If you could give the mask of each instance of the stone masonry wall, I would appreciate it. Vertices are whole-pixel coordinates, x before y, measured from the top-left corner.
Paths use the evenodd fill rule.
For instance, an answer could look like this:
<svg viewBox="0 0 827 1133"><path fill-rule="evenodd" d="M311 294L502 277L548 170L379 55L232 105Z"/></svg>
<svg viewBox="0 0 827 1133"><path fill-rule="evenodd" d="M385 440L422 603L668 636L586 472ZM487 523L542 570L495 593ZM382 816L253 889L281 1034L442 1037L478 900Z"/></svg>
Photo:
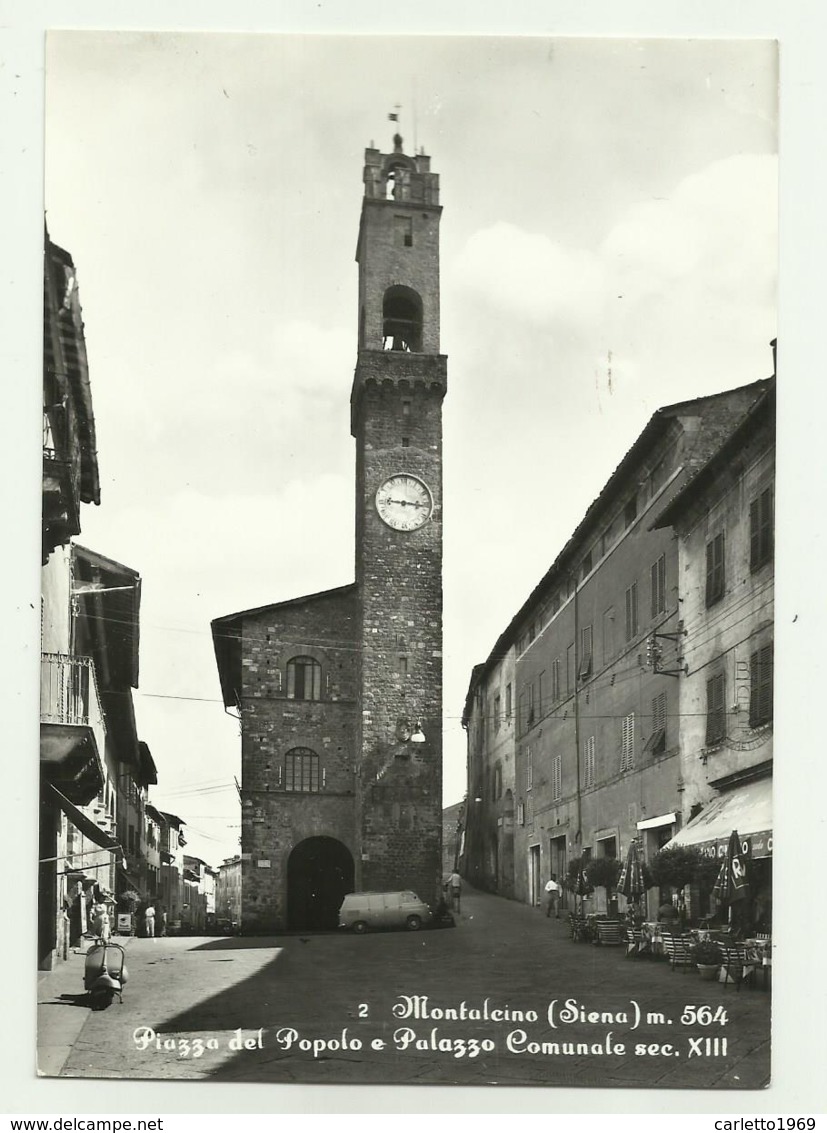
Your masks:
<svg viewBox="0 0 827 1133"><path fill-rule="evenodd" d="M357 853L354 818L356 621L355 587L300 602L283 604L244 619L242 654L244 719L242 733L242 784L243 922L245 932L283 930L287 916L287 865L291 851L305 838L323 834L343 842L355 860ZM286 663L294 656L313 656L322 666L322 699L318 701L287 699ZM307 747L318 753L322 783L319 792L285 791L285 755L294 747Z"/></svg>
<svg viewBox="0 0 827 1133"><path fill-rule="evenodd" d="M356 424L357 456L357 573L363 646L361 656L361 729L362 831L361 888L412 888L430 902L438 893L441 870L442 658L442 546L441 383L432 386L365 382ZM396 532L382 522L375 509L375 492L387 477L403 471L422 478L432 494L435 508L429 522L417 531ZM429 374L436 366L444 371L444 359L406 355L407 368ZM418 721L427 740L419 745L399 737L399 724L406 720L414 727ZM385 354L390 371L399 363ZM371 353L369 362L382 366Z"/></svg>

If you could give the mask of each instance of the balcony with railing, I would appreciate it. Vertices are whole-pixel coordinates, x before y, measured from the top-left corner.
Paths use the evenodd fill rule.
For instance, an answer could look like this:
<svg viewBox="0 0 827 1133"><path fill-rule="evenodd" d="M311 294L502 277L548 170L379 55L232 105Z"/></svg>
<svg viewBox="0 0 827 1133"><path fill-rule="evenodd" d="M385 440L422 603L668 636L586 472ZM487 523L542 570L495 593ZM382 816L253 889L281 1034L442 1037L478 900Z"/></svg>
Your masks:
<svg viewBox="0 0 827 1133"><path fill-rule="evenodd" d="M44 652L41 656L41 729L40 755L41 771L45 778L77 805L84 805L98 794L104 779L102 756L105 750L105 721L97 686L94 664L91 658Z"/></svg>

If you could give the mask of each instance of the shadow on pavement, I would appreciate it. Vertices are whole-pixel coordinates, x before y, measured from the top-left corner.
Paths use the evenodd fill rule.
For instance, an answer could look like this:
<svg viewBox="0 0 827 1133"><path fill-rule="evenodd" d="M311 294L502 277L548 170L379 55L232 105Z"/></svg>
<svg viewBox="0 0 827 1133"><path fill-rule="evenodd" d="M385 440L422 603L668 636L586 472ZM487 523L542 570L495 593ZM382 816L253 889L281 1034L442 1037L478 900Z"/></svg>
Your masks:
<svg viewBox="0 0 827 1133"><path fill-rule="evenodd" d="M198 1032L221 1030L250 1029L252 1024L251 1013L256 1014L256 1005L267 1008L275 1005L279 981L283 984L288 970L285 961L285 953L272 942L266 944L262 939L250 946L262 948L268 947L277 954L253 974L241 980L233 979L234 968L227 971L227 987L155 1026L158 1034ZM210 950L208 946L193 950Z"/></svg>
<svg viewBox="0 0 827 1133"><path fill-rule="evenodd" d="M64 993L52 999L42 1001L47 1004L58 1006L71 1006L89 1008L89 997L87 992L81 993Z"/></svg>
<svg viewBox="0 0 827 1133"><path fill-rule="evenodd" d="M226 938L219 938L207 942L194 945L186 950L191 952L210 951L224 951L254 949L271 949L278 946L277 940L272 937L263 938L253 937L228 937Z"/></svg>

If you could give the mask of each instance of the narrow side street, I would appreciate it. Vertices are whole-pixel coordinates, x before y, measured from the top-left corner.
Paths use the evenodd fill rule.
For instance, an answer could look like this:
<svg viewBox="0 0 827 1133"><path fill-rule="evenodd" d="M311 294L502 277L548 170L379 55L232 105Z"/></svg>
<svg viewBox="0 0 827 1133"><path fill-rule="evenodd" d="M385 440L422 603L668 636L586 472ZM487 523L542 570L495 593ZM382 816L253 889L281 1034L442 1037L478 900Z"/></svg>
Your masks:
<svg viewBox="0 0 827 1133"><path fill-rule="evenodd" d="M455 929L355 935L330 933L272 938L202 938L130 939L126 945L130 977L122 1003L93 1014L82 997L82 956L41 979L39 1033L41 1074L76 1077L173 1078L284 1082L556 1085L602 1087L761 1088L769 1078L770 997L765 991L702 982L696 971L671 971L666 961L625 960L625 949L571 943L565 921L548 920L542 911L469 890ZM460 1018L439 1015L454 1008Z"/></svg>

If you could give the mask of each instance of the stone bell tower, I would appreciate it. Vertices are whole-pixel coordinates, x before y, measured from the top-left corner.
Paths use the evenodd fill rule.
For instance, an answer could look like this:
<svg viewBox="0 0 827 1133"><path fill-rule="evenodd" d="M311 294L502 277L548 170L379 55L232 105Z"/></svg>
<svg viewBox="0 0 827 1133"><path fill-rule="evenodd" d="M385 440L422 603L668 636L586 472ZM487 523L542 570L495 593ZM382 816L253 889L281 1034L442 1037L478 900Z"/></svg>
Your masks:
<svg viewBox="0 0 827 1133"><path fill-rule="evenodd" d="M368 148L365 153L364 192L356 257L359 267L358 355L351 398L351 425L356 444L357 719L356 754L359 782L356 819L361 847L356 869L356 888L371 890L411 888L429 902L439 893L441 865L442 727L442 400L446 391L446 359L439 351L439 223L438 178L425 154L405 155L402 138L396 134L391 154Z"/></svg>

